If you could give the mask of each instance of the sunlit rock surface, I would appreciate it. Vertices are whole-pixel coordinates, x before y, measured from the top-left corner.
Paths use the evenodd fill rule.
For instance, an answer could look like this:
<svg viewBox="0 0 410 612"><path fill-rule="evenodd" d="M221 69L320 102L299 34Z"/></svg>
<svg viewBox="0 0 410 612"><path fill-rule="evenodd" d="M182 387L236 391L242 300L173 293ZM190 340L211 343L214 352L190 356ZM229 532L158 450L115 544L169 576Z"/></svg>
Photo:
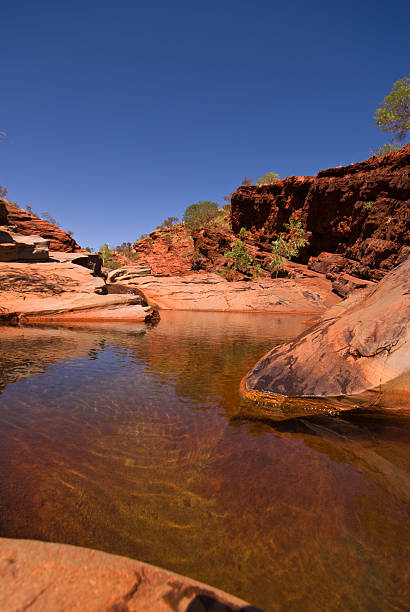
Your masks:
<svg viewBox="0 0 410 612"><path fill-rule="evenodd" d="M276 347L260 360L245 378L244 392L262 392L288 397L301 397L306 396L323 397L358 394L377 387L397 377L410 370L410 258L390 273L377 286L354 293L348 298L325 313L321 321L311 329L301 335L292 342Z"/></svg>
<svg viewBox="0 0 410 612"><path fill-rule="evenodd" d="M341 300L332 292L331 282L319 274L308 271L305 277L294 279L259 279L229 282L215 274L202 273L187 275L183 277L162 277L146 276L139 279L138 286L149 299L157 304L161 309L172 310L253 312L302 313L321 313Z"/></svg>
<svg viewBox="0 0 410 612"><path fill-rule="evenodd" d="M48 610L55 612L71 611L86 612L116 611L127 612L140 610L146 612L204 612L208 611L229 612L239 611L248 612L257 612L256 608L239 599L206 585L142 562L93 550L59 544L53 544L29 540L0 539L0 610L30 610L37 612Z"/></svg>
<svg viewBox="0 0 410 612"><path fill-rule="evenodd" d="M104 279L94 274L93 270L78 264L69 258L54 258L41 263L31 262L0 262L0 320L9 322L11 317L20 322L35 320L126 320L143 321L151 314L152 309L141 295L108 295ZM80 259L86 259L87 255L82 253ZM92 260L90 266L94 265Z"/></svg>

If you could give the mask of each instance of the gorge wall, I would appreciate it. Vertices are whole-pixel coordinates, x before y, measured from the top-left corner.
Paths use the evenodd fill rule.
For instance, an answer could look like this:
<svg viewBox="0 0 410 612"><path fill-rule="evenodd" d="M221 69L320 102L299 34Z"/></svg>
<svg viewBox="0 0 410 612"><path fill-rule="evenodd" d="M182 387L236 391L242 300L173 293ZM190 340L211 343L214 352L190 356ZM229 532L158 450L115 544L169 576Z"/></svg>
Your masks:
<svg viewBox="0 0 410 612"><path fill-rule="evenodd" d="M233 231L237 234L242 227L252 232L255 241L263 250L270 251L272 241L281 232L291 216L301 220L309 235L309 245L301 252L299 261L306 264L310 258L326 252L343 256L344 263L339 256L339 267L356 276L378 280L388 271L410 256L410 143L400 150L380 158L373 157L365 161L347 166L320 171L317 176L289 177L272 184L241 186L232 195L231 219Z"/></svg>

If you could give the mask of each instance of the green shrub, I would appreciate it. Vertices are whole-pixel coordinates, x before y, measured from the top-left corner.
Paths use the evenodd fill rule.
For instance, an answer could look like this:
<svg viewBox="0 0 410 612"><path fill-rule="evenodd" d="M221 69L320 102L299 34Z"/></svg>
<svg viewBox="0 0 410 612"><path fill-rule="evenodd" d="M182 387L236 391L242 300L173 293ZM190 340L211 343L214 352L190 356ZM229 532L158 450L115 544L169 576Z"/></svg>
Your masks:
<svg viewBox="0 0 410 612"><path fill-rule="evenodd" d="M257 185L273 183L279 180L279 175L273 171L269 172L268 172L258 179L256 182Z"/></svg>
<svg viewBox="0 0 410 612"><path fill-rule="evenodd" d="M101 246L99 250L99 254L102 260L104 266L107 266L109 260L111 256L111 252L108 243L106 243Z"/></svg>
<svg viewBox="0 0 410 612"><path fill-rule="evenodd" d="M400 147L396 144L392 143L388 143L375 150L371 150L372 154L376 156L377 157L381 157L387 154L391 153L400 149Z"/></svg>
<svg viewBox="0 0 410 612"><path fill-rule="evenodd" d="M186 209L182 220L189 229L198 229L202 227L206 227L216 216L217 218L219 212L217 203L209 201L201 201L191 205Z"/></svg>
<svg viewBox="0 0 410 612"><path fill-rule="evenodd" d="M373 208L373 204L374 204L372 201L368 201L363 204L363 208L367 211L369 211Z"/></svg>
<svg viewBox="0 0 410 612"><path fill-rule="evenodd" d="M299 250L308 244L308 241L305 237L305 231L301 222L291 218L284 226L288 230L287 235L285 233L281 233L275 241L272 241L272 255L270 264L269 264L272 270L277 276L280 269L282 269L287 261L299 254Z"/></svg>
<svg viewBox="0 0 410 612"><path fill-rule="evenodd" d="M253 267L254 262L253 258L247 247L243 239L245 239L249 236L249 232L245 228L241 228L239 235L239 240L235 241L231 250L231 251L224 253L224 257L233 261L233 269L238 270L247 274L252 265Z"/></svg>
<svg viewBox="0 0 410 612"><path fill-rule="evenodd" d="M8 192L7 188L4 187L0 185L0 197L5 199L8 193Z"/></svg>

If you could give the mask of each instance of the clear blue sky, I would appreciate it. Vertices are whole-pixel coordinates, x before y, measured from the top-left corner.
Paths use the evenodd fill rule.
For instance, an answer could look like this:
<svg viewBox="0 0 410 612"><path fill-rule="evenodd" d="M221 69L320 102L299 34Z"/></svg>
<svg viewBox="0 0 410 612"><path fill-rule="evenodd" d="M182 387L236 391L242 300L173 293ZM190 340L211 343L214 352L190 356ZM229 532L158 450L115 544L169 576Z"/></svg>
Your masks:
<svg viewBox="0 0 410 612"><path fill-rule="evenodd" d="M8 140L0 142L0 184L8 187L10 199L53 215L65 229L72 229L80 245L98 247L107 240L112 246L152 230L168 216L181 216L187 205L205 198L219 202L239 185L244 175L256 178L273 169L281 176L314 174L320 169L368 158L369 151L390 139L373 125L373 114L379 102L389 93L394 82L409 73L409 11L406 0L379 1L285 0L0 0L0 73L1 77L0 130L8 133Z"/></svg>

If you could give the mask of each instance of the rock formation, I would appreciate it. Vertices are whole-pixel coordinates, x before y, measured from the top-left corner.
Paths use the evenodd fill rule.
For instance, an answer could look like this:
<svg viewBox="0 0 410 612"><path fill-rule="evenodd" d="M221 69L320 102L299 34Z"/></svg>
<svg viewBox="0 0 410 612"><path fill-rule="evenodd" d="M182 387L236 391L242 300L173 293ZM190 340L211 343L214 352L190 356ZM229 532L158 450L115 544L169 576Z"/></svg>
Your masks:
<svg viewBox="0 0 410 612"><path fill-rule="evenodd" d="M160 309L170 310L252 312L297 313L313 314L320 313L341 300L332 291L331 283L321 275L308 271L305 275L301 274L297 279L264 279L228 282L216 274L204 273L187 275L180 277L164 277L144 276L139 279L138 286L149 302L157 304Z"/></svg>
<svg viewBox="0 0 410 612"><path fill-rule="evenodd" d="M68 233L47 221L18 207L4 199L0 199L0 225L6 224L1 221L1 209L5 207L8 220L8 224L15 227L15 232L23 236L32 235L41 236L49 241L49 249L55 251L70 252L81 251L82 249Z"/></svg>
<svg viewBox="0 0 410 612"><path fill-rule="evenodd" d="M284 397L333 397L343 395L354 395L379 386L398 377L410 369L410 258L386 275L376 286L356 292L326 312L319 323L290 343L276 347L259 361L247 376L243 386L245 393L255 398L263 394L269 394L271 398L279 400Z"/></svg>
<svg viewBox="0 0 410 612"><path fill-rule="evenodd" d="M149 612L259 612L256 608L237 598L217 589L196 581L142 562L93 550L72 546L27 540L16 540L2 538L0 542L0 610L25 610L29 608L34 612L49 610L54 612L75 611L99 612L103 611L120 612L142 611Z"/></svg>
<svg viewBox="0 0 410 612"><path fill-rule="evenodd" d="M339 255L339 268L351 275L366 279L379 280L388 271L407 258L410 253L410 143L400 150L380 158L373 157L366 161L318 172L317 176L290 177L271 184L239 187L232 197L231 221L234 232L238 233L242 227L251 230L256 243L263 249L269 251L271 241L276 238L292 215L301 220L309 235L309 245L301 252L300 261L307 263L310 257L315 257L325 252Z"/></svg>
<svg viewBox="0 0 410 612"><path fill-rule="evenodd" d="M4 262L21 260L30 261L46 261L49 257L49 241L38 236L34 236L28 235L24 236L17 234L10 230L10 226L0 226L0 261Z"/></svg>
<svg viewBox="0 0 410 612"><path fill-rule="evenodd" d="M36 235L23 235L16 232L15 226L10 225L10 219L4 213L6 207L3 202L0 208L0 214L7 225L0 226L0 323L15 323L37 321L87 321L124 320L140 322L152 322L158 319L157 310L148 304L144 295L139 291L109 292L119 295L109 295L108 287L101 272L101 260L99 256L82 250L77 252L49 251L49 240Z"/></svg>

